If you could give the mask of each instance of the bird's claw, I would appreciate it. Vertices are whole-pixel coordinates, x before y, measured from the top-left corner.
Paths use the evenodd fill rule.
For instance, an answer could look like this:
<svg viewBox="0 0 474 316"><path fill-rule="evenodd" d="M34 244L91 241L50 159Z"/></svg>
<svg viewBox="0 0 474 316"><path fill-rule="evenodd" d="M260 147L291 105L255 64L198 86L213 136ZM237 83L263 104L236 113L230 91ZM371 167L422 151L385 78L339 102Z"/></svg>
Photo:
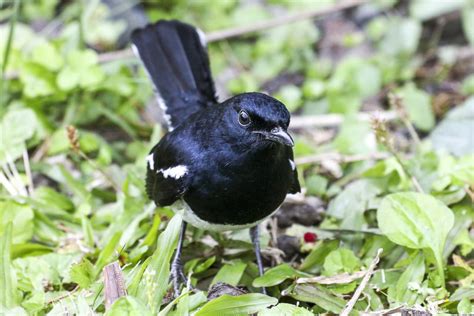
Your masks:
<svg viewBox="0 0 474 316"><path fill-rule="evenodd" d="M175 298L179 296L180 292L180 285L183 284L186 286L188 284L188 280L184 273L183 268L183 266L179 260L174 260L171 265L171 268L170 275L173 286L174 296Z"/></svg>

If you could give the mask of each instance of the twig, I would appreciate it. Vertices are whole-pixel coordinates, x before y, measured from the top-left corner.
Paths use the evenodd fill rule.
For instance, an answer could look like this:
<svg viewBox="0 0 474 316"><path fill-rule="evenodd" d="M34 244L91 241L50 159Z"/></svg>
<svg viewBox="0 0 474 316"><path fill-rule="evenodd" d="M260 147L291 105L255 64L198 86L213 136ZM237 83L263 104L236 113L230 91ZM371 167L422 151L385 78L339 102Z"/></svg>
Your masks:
<svg viewBox="0 0 474 316"><path fill-rule="evenodd" d="M351 274L345 273L329 277L325 276L321 276L305 278L298 278L296 281L297 284L313 283L324 284L346 284L358 279L364 277L367 272L365 271L358 271Z"/></svg>
<svg viewBox="0 0 474 316"><path fill-rule="evenodd" d="M347 0L328 7L300 12L294 14L276 18L256 23L251 25L241 26L224 30L211 32L206 35L206 41L209 43L237 37L250 33L253 33L275 27L324 15L346 9L365 3L365 0ZM134 55L130 48L127 48L122 50L100 54L98 59L100 63L106 63L122 59L133 58Z"/></svg>
<svg viewBox="0 0 474 316"><path fill-rule="evenodd" d="M421 186L416 177L413 175L405 164L397 151L394 146L394 142L393 138L390 134L384 120L376 116L371 117L372 128L376 137L378 143L384 145L387 149L393 156L400 165L404 172L411 181L415 190L421 193L425 193Z"/></svg>
<svg viewBox="0 0 474 316"><path fill-rule="evenodd" d="M226 30L211 32L206 37L208 42L210 42L237 37L245 34L252 33L279 26L286 24L300 21L335 12L357 6L367 1L359 0L349 0L347 1L339 2L334 5L323 8L319 8L314 10L309 10L300 12L282 17L277 17L273 19L256 23L251 25L246 25Z"/></svg>
<svg viewBox="0 0 474 316"><path fill-rule="evenodd" d="M310 127L328 127L337 126L343 123L345 119L345 116L340 114L328 114L324 115L314 115L296 116L292 118L290 124L290 128L294 129ZM386 111L384 112L377 111L373 112L362 112L357 114L356 118L361 121L369 122L374 115L381 119L385 121L389 121L397 119L398 117L396 113L392 111Z"/></svg>
<svg viewBox="0 0 474 316"><path fill-rule="evenodd" d="M113 262L104 267L103 271L104 279L104 284L105 284L104 288L105 306L108 310L112 304L119 298L127 295L124 283L123 275L120 267L118 261Z"/></svg>
<svg viewBox="0 0 474 316"><path fill-rule="evenodd" d="M390 104L392 108L394 108L400 118L407 129L411 137L417 146L421 143L420 139L413 125L410 120L404 103L403 100L400 96L393 93L389 93L388 96L389 104Z"/></svg>
<svg viewBox="0 0 474 316"><path fill-rule="evenodd" d="M361 282L354 293L352 297L346 305L344 309L340 315L343 316L348 316L351 311L359 298L362 292L365 288L366 287L369 280L372 275L374 270L380 259L380 255L383 251L383 249L379 248L375 257L372 261L365 274Z"/></svg>
<svg viewBox="0 0 474 316"><path fill-rule="evenodd" d="M79 287L80 286L76 286L74 289L69 292L66 293L51 299L47 301L46 302L47 305L58 302L59 301L70 296L76 292L78 291Z"/></svg>
<svg viewBox="0 0 474 316"><path fill-rule="evenodd" d="M375 152L367 154L362 154L346 156L339 153L326 153L307 156L295 159L295 163L298 165L305 164L310 164L319 163L323 161L330 160L335 161L339 163L347 163L360 161L371 160L379 160L387 158L390 156L388 153L382 152Z"/></svg>
<svg viewBox="0 0 474 316"><path fill-rule="evenodd" d="M121 192L120 187L115 182L109 174L98 165L83 152L80 148L78 134L77 130L74 126L70 125L66 127L68 139L70 143L71 149L88 163L89 163L91 167L98 171L99 173L103 175L105 179L109 182L116 192Z"/></svg>

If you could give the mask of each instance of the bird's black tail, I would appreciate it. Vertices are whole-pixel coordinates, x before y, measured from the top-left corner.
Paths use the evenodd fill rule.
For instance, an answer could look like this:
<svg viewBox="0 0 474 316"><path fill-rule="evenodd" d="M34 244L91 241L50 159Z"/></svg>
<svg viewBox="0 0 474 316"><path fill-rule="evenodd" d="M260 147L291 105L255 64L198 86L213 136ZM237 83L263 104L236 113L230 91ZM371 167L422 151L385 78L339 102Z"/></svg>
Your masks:
<svg viewBox="0 0 474 316"><path fill-rule="evenodd" d="M177 21L167 21L163 20L134 31L131 37L134 51L142 61L155 86L159 104L162 108L170 130L177 126L193 113L207 106L217 103L214 85L211 74L204 36L201 31L187 24Z"/></svg>

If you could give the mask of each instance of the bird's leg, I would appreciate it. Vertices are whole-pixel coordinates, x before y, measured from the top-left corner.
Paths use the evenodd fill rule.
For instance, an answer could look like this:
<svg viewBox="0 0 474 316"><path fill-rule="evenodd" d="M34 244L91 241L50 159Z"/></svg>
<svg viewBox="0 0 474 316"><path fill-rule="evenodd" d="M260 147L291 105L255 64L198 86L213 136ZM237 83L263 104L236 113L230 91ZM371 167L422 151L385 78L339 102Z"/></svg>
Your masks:
<svg viewBox="0 0 474 316"><path fill-rule="evenodd" d="M182 248L185 236L186 226L187 228L187 223L183 221L179 238L178 243L174 257L171 264L171 271L170 271L172 283L173 283L174 296L177 297L179 296L179 287L181 282L185 284L187 283L187 279L183 271L183 266L181 262L181 256Z"/></svg>
<svg viewBox="0 0 474 316"><path fill-rule="evenodd" d="M258 269L259 271L259 275L262 276L264 274L260 248L259 237L259 229L258 225L251 228L250 229L250 234L251 240L253 244L257 262ZM262 293L267 295L265 287L262 287Z"/></svg>

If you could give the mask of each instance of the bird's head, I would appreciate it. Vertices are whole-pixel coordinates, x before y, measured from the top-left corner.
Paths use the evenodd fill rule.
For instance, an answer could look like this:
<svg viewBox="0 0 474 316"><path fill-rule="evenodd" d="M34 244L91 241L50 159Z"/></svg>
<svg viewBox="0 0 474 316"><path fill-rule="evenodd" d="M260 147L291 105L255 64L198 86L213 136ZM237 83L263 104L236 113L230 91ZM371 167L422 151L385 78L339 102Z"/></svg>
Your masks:
<svg viewBox="0 0 474 316"><path fill-rule="evenodd" d="M234 132L240 135L244 134L249 141L270 144L281 144L285 146L294 146L294 142L287 130L290 120L290 114L284 104L272 97L262 93L245 93L236 96L228 100L228 110L226 115L228 122Z"/></svg>

